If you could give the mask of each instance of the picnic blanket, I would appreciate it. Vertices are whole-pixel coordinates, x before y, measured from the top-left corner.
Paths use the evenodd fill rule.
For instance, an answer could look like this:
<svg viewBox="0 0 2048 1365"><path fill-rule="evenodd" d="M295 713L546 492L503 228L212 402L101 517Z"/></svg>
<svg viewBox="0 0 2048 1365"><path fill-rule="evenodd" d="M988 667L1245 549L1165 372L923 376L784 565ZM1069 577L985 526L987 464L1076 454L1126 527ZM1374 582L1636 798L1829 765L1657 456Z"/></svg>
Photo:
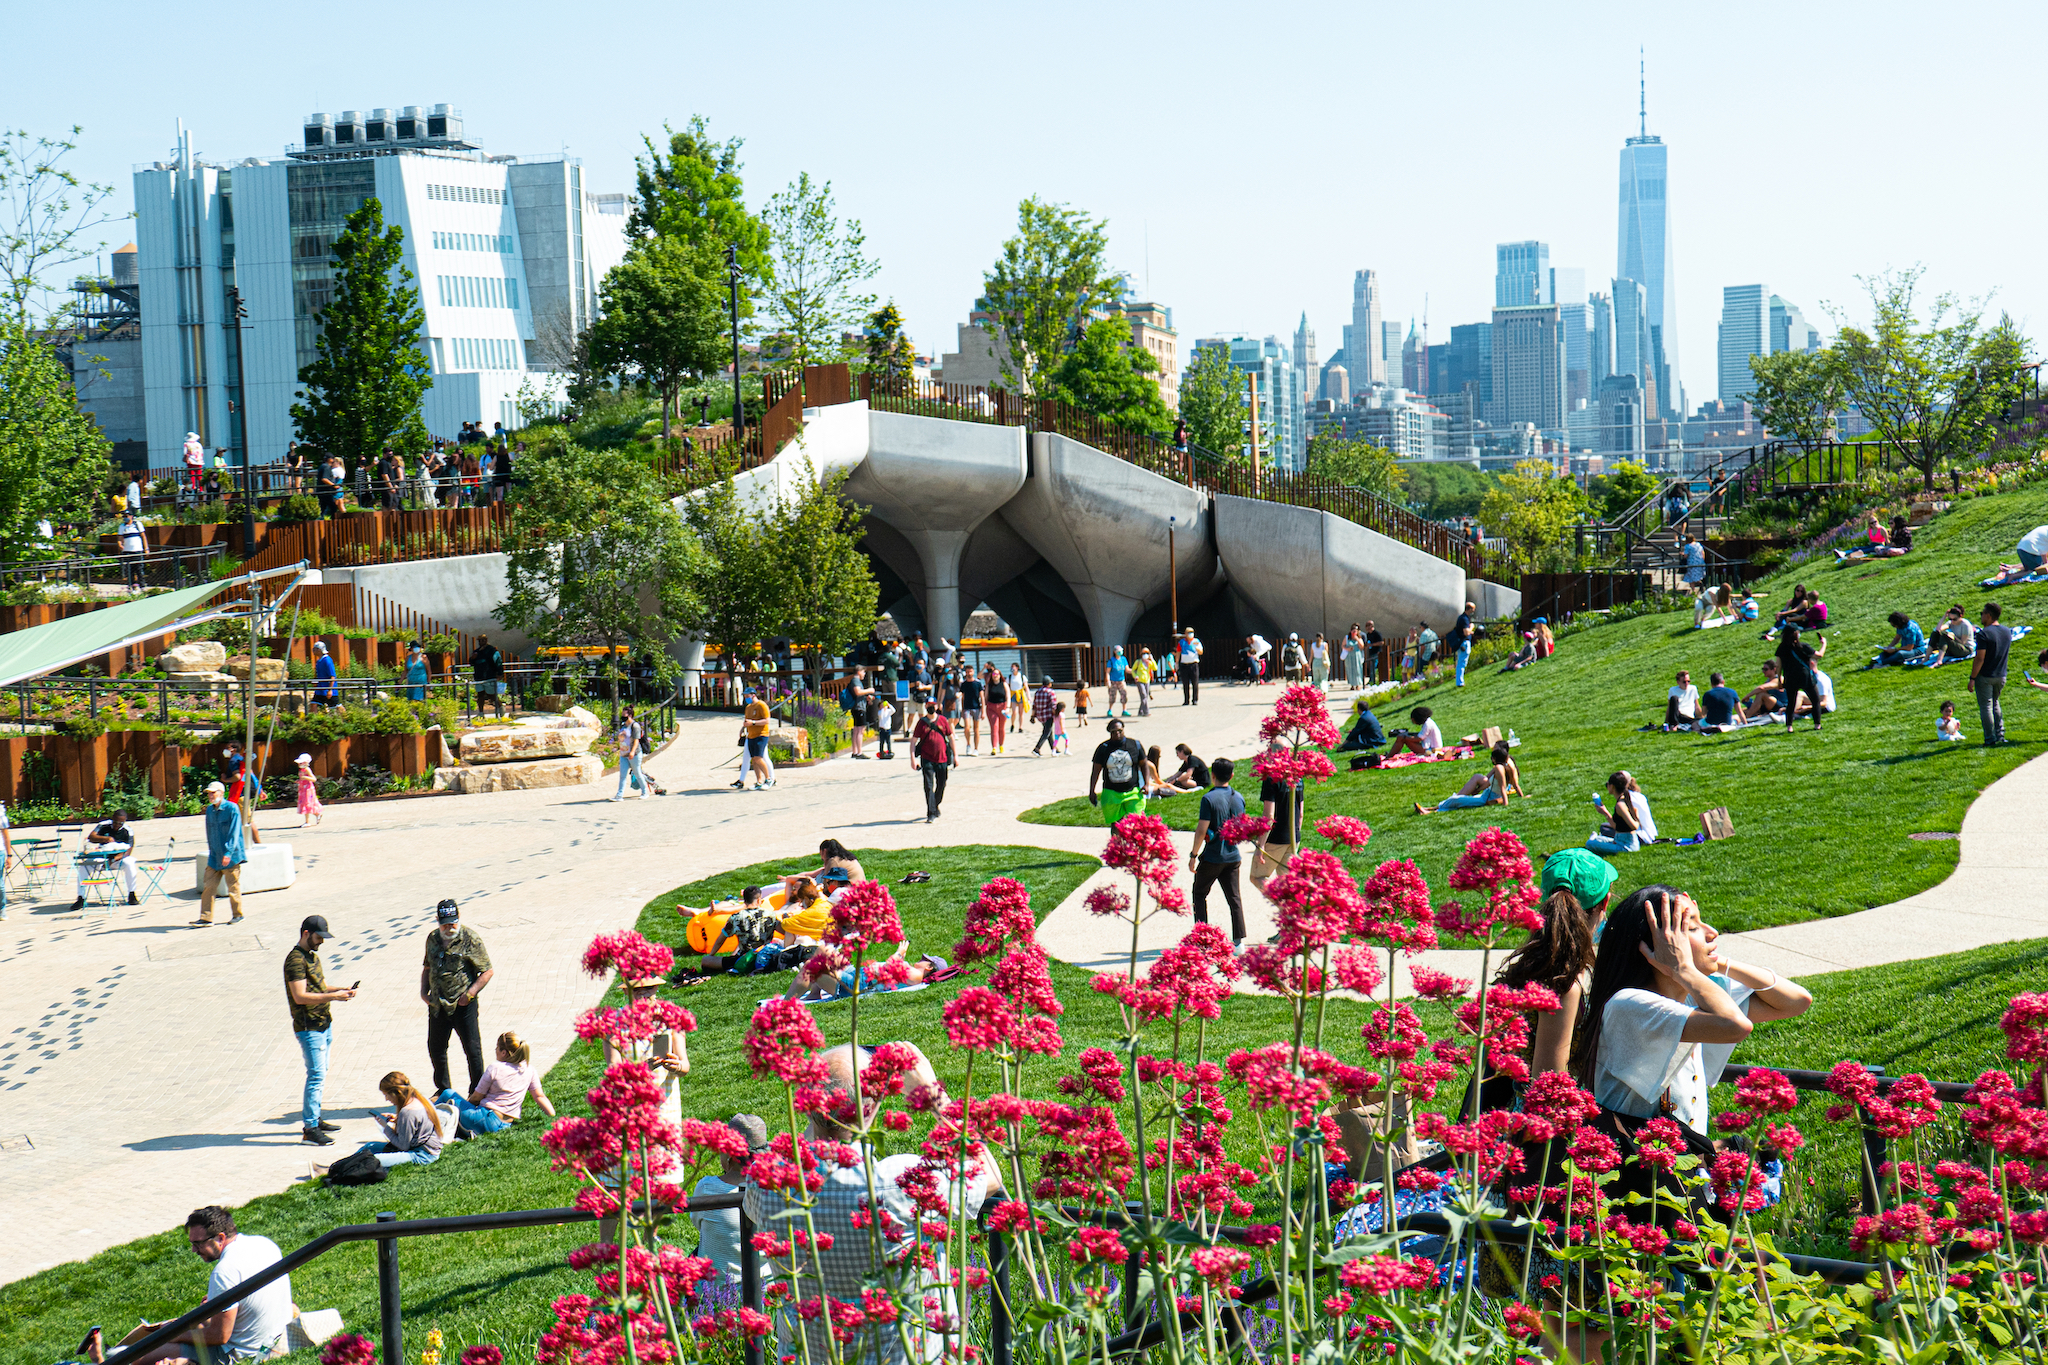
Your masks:
<svg viewBox="0 0 2048 1365"><path fill-rule="evenodd" d="M2048 567L2025 574L2013 576L1995 575L1980 582L1980 586L1986 588L1996 588L2021 584L2048 583Z"/></svg>
<svg viewBox="0 0 2048 1365"><path fill-rule="evenodd" d="M1696 628L1702 630L1714 629L1738 623L1740 618L1732 615L1722 615L1709 618L1701 622Z"/></svg>
<svg viewBox="0 0 2048 1365"><path fill-rule="evenodd" d="M891 988L877 985L872 985L858 994L864 995L887 994L901 994L921 991L927 988L926 982L918 982ZM799 1002L811 1006L841 1002L852 998L851 994L817 1000L804 1000L799 996ZM762 1006L782 997L772 996L757 1002Z"/></svg>
<svg viewBox="0 0 2048 1365"><path fill-rule="evenodd" d="M1402 753L1386 757L1376 767L1380 770L1440 762L1465 760L1472 757L1474 751L1471 747L1461 746L1440 751L1436 754L1427 756L1413 753Z"/></svg>

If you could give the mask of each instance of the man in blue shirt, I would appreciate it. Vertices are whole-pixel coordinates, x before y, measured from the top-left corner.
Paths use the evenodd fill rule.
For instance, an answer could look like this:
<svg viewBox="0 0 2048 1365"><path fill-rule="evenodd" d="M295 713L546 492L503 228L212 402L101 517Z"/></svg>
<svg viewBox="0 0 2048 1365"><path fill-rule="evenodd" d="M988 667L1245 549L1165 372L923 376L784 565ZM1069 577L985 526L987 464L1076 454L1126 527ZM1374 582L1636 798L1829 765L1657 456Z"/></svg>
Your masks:
<svg viewBox="0 0 2048 1365"><path fill-rule="evenodd" d="M339 705L338 689L335 683L336 667L325 643L316 640L312 645L315 656L314 669L316 684L313 694L313 700L316 705L330 707Z"/></svg>
<svg viewBox="0 0 2048 1365"><path fill-rule="evenodd" d="M240 923L244 918L241 901L240 868L246 860L242 815L239 807L225 799L225 785L217 781L207 784L205 794L208 805L204 818L208 852L201 884L200 917L191 923L195 926L210 926L213 922L214 897L224 884L231 904L232 923Z"/></svg>
<svg viewBox="0 0 2048 1365"><path fill-rule="evenodd" d="M1700 697L1704 723L1709 726L1726 727L1734 724L1743 700L1736 691L1726 686L1723 674L1716 672L1710 675L1710 689Z"/></svg>
<svg viewBox="0 0 2048 1365"><path fill-rule="evenodd" d="M1241 945L1246 935L1239 885L1241 855L1235 843L1223 837L1223 826L1247 811L1243 797L1230 786L1235 766L1229 758L1219 758L1210 763L1211 789L1202 797L1188 864L1194 877L1193 912L1195 923L1207 924L1207 900L1210 889L1220 883L1230 915L1233 946Z"/></svg>
<svg viewBox="0 0 2048 1365"><path fill-rule="evenodd" d="M1468 662L1476 632L1474 625L1475 602L1467 601L1463 611L1456 619L1452 634L1456 649L1455 662L1455 683L1459 688L1464 686Z"/></svg>
<svg viewBox="0 0 2048 1365"><path fill-rule="evenodd" d="M1107 688L1104 715L1105 719L1118 713L1112 709L1121 703L1123 708L1122 715L1129 717L1128 696L1125 683L1128 670L1128 663L1122 645L1116 645L1107 663Z"/></svg>
<svg viewBox="0 0 2048 1365"><path fill-rule="evenodd" d="M1191 626L1185 628L1178 643L1178 671L1183 693L1183 705L1199 704L1199 673L1203 647Z"/></svg>

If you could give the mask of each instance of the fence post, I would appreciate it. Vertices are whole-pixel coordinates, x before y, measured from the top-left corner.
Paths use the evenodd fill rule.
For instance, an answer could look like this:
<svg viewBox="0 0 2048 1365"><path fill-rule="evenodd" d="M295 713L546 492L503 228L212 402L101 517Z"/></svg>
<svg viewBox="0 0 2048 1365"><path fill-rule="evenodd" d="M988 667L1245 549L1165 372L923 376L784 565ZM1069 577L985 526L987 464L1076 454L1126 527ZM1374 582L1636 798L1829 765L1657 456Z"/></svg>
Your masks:
<svg viewBox="0 0 2048 1365"><path fill-rule="evenodd" d="M377 1265L383 1359L395 1364L404 1360L399 1265L396 1237L388 1236L377 1239ZM377 1212L375 1220L379 1224L397 1221L396 1212Z"/></svg>
<svg viewBox="0 0 2048 1365"><path fill-rule="evenodd" d="M985 1235L991 1284L990 1339L992 1365L1010 1365L1011 1351L1011 1312L1009 1302L1009 1239L1002 1232L990 1231Z"/></svg>
<svg viewBox="0 0 2048 1365"><path fill-rule="evenodd" d="M739 1210L739 1224L741 1291L742 1304L748 1309L759 1311L761 1298L759 1254L753 1243L754 1223L743 1204ZM762 1365L763 1355L759 1339L748 1335L743 1355L744 1365Z"/></svg>
<svg viewBox="0 0 2048 1365"><path fill-rule="evenodd" d="M159 702L160 724L168 726L169 722L168 709L168 680L160 679L157 685L159 693Z"/></svg>

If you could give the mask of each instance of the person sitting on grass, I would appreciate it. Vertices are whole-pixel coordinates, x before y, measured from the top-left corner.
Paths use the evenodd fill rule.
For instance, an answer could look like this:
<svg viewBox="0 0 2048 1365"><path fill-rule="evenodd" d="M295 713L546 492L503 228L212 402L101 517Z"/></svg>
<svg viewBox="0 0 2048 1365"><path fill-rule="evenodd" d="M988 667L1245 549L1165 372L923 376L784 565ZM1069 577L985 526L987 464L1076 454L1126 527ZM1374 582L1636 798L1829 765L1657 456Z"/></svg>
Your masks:
<svg viewBox="0 0 2048 1365"><path fill-rule="evenodd" d="M1988 586L2003 586L2005 582L2023 579L2041 569L2048 556L2048 524L2034 528L2019 539L2016 548L2019 564L1999 564L1999 581Z"/></svg>
<svg viewBox="0 0 2048 1365"><path fill-rule="evenodd" d="M1386 745L1386 734L1363 695L1354 698L1352 726L1349 733L1335 752L1370 752Z"/></svg>
<svg viewBox="0 0 2048 1365"><path fill-rule="evenodd" d="M1510 793L1528 798L1519 781L1519 771L1512 758L1510 747L1504 741L1495 744L1490 751L1490 769L1473 774L1458 793L1446 798L1433 808L1416 802L1415 813L1426 814L1496 804L1506 805Z"/></svg>
<svg viewBox="0 0 2048 1365"><path fill-rule="evenodd" d="M1205 792L1211 784L1208 765L1185 743L1175 745L1175 752L1181 761L1174 774L1166 779L1164 785L1171 790L1163 794L1173 794L1183 792Z"/></svg>
<svg viewBox="0 0 2048 1365"><path fill-rule="evenodd" d="M1816 666L1811 670L1817 686L1819 708L1822 714L1832 715L1838 710L1838 701L1830 675ZM1804 695L1794 699L1795 715L1807 715L1813 710L1812 706Z"/></svg>
<svg viewBox="0 0 2048 1365"><path fill-rule="evenodd" d="M146 1354L125 1357L133 1365L146 1365L163 1360L260 1361L283 1352L286 1330L296 1315L289 1274L279 1277ZM230 1211L216 1204L193 1210L183 1228L192 1252L213 1266L204 1297L210 1302L283 1259L280 1249L268 1238L238 1231ZM103 1362L106 1349L101 1328L94 1326L78 1349L90 1362ZM159 1329L164 1322L143 1320L116 1345L124 1348Z"/></svg>
<svg viewBox="0 0 2048 1365"><path fill-rule="evenodd" d="M1951 700L1945 700L1940 704L1937 725L1937 742L1960 742L1965 738L1956 714L1955 703Z"/></svg>
<svg viewBox="0 0 2048 1365"><path fill-rule="evenodd" d="M1419 727L1419 731L1397 731L1390 741L1389 754L1408 752L1427 758L1440 753L1445 747L1441 729L1433 719L1431 708L1419 705L1410 712L1411 723Z"/></svg>
<svg viewBox="0 0 2048 1365"><path fill-rule="evenodd" d="M1517 671L1535 660L1536 656L1536 631L1532 629L1523 632L1524 645L1508 659L1500 672L1504 673Z"/></svg>
<svg viewBox="0 0 2048 1365"><path fill-rule="evenodd" d="M1953 604L1947 610L1942 621L1928 641L1931 648L1939 649L1941 663L1972 658L1976 652L1975 626L1969 619L1962 604Z"/></svg>
<svg viewBox="0 0 2048 1365"><path fill-rule="evenodd" d="M1879 513L1873 510L1869 515L1865 542L1849 552L1839 549L1834 550L1837 559L1846 562L1885 557L1891 553L1888 534Z"/></svg>
<svg viewBox="0 0 2048 1365"><path fill-rule="evenodd" d="M1735 607L1737 618L1744 622L1753 622L1759 619L1761 607L1754 594L1746 591Z"/></svg>
<svg viewBox="0 0 2048 1365"><path fill-rule="evenodd" d="M365 1143L359 1150L369 1153L387 1170L407 1164L432 1164L442 1152L444 1136L440 1115L424 1094L415 1088L404 1073L393 1070L379 1081L379 1092L394 1106L393 1113L373 1115L386 1141Z"/></svg>
<svg viewBox="0 0 2048 1365"><path fill-rule="evenodd" d="M2023 677L2028 686L2041 690L2048 691L2048 684L2035 679L2030 672L2023 671ZM2044 650L2037 656L2036 665L2044 668L2044 672L2048 672L2048 650Z"/></svg>
<svg viewBox="0 0 2048 1365"><path fill-rule="evenodd" d="M1808 591L1803 582L1795 585L1785 605L1774 612L1773 630L1783 624L1786 619L1797 615L1804 610Z"/></svg>
<svg viewBox="0 0 2048 1365"><path fill-rule="evenodd" d="M1667 704L1662 727L1662 731L1690 730L1701 714L1700 694L1690 677L1689 670L1680 669L1676 674L1674 686L1667 692Z"/></svg>
<svg viewBox="0 0 2048 1365"><path fill-rule="evenodd" d="M1715 672L1710 675L1710 689L1701 696L1702 728L1727 728L1740 723L1739 717L1742 706L1742 697L1727 685L1721 673Z"/></svg>
<svg viewBox="0 0 2048 1365"><path fill-rule="evenodd" d="M1657 838L1657 829L1646 797L1630 773L1624 770L1611 774L1607 782L1607 793L1613 803L1611 811L1597 793L1593 803L1610 819L1583 846L1592 853L1611 854L1636 851Z"/></svg>
<svg viewBox="0 0 2048 1365"><path fill-rule="evenodd" d="M1872 666L1884 666L1901 665L1923 654L1927 647L1926 637L1920 626L1903 612L1893 611L1886 619L1896 632L1892 644L1880 651Z"/></svg>
<svg viewBox="0 0 2048 1365"><path fill-rule="evenodd" d="M1147 748L1143 766L1144 777L1143 790L1148 798L1162 798L1178 794L1180 790L1167 784L1160 771L1161 751L1158 745L1152 745Z"/></svg>
<svg viewBox="0 0 2048 1365"><path fill-rule="evenodd" d="M836 838L825 838L817 848L823 861L820 866L807 874L815 879L821 879L834 867L845 868L851 881L856 883L868 880L860 861Z"/></svg>
<svg viewBox="0 0 2048 1365"><path fill-rule="evenodd" d="M530 1048L515 1032L505 1031L496 1039L495 1060L488 1066L467 1100L454 1089L444 1089L436 1098L437 1105L452 1105L458 1114L458 1137L501 1132L521 1118L524 1100L530 1095L548 1117L556 1118L556 1110L544 1090L540 1076L530 1064Z"/></svg>
<svg viewBox="0 0 2048 1365"><path fill-rule="evenodd" d="M1762 666L1763 682L1744 699L1743 716L1745 722L1759 719L1782 710L1784 705L1784 686L1776 660L1766 660Z"/></svg>

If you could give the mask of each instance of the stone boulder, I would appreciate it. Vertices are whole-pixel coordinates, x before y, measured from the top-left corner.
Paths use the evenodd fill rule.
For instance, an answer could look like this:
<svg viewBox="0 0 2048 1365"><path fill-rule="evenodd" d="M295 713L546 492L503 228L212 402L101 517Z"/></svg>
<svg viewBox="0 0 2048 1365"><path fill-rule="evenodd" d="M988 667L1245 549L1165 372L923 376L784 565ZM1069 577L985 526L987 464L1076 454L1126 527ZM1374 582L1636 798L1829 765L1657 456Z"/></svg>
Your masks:
<svg viewBox="0 0 2048 1365"><path fill-rule="evenodd" d="M258 683L282 682L288 680L288 668L285 661L272 659L256 659L255 664L255 676ZM227 657L221 666L221 671L237 679L248 679L251 662L246 654Z"/></svg>
<svg viewBox="0 0 2048 1365"><path fill-rule="evenodd" d="M534 710L545 713L560 714L570 710L574 707L573 699L567 696L552 694L535 694L527 696L527 704Z"/></svg>
<svg viewBox="0 0 2048 1365"><path fill-rule="evenodd" d="M603 764L596 756L585 755L580 757L560 757L526 761L501 762L479 767L442 767L435 770L433 790L467 794L574 786L597 782L603 773Z"/></svg>
<svg viewBox="0 0 2048 1365"><path fill-rule="evenodd" d="M228 658L226 646L216 641L199 641L175 646L158 657L158 666L168 674L218 673Z"/></svg>
<svg viewBox="0 0 2048 1365"><path fill-rule="evenodd" d="M586 755L599 735L597 729L573 725L559 728L528 726L471 732L460 739L460 759L466 764L494 764Z"/></svg>

